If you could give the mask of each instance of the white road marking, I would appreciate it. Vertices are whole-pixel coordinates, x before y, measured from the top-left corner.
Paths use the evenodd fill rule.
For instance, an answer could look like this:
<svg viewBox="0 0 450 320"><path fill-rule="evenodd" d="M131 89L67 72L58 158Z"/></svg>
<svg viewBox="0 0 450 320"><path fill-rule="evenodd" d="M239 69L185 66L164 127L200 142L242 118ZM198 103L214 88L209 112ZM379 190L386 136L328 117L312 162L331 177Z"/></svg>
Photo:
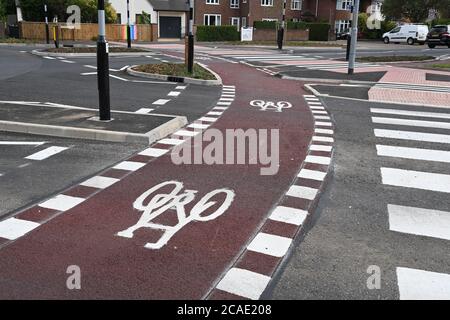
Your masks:
<svg viewBox="0 0 450 320"><path fill-rule="evenodd" d="M170 99L159 99L157 100L151 104L155 105L165 105L168 101L169 103Z"/></svg>
<svg viewBox="0 0 450 320"><path fill-rule="evenodd" d="M217 106L212 109L213 110L226 110L229 108L227 107L223 107Z"/></svg>
<svg viewBox="0 0 450 320"><path fill-rule="evenodd" d="M60 211L65 211L69 210L86 200L84 198L76 197L69 196L60 194L55 197L44 202L38 205L41 207L55 210Z"/></svg>
<svg viewBox="0 0 450 320"><path fill-rule="evenodd" d="M168 93L168 96L172 96L176 97L180 95L181 92L176 91L172 91Z"/></svg>
<svg viewBox="0 0 450 320"><path fill-rule="evenodd" d="M203 118L199 118L198 121L207 122L214 122L218 120L218 118L210 117L201 117Z"/></svg>
<svg viewBox="0 0 450 320"><path fill-rule="evenodd" d="M302 225L308 214L308 212L306 211L294 208L287 207L281 206L277 206L270 216L269 219L276 221L282 222L299 226Z"/></svg>
<svg viewBox="0 0 450 320"><path fill-rule="evenodd" d="M47 143L45 142L36 142L18 141L0 141L0 145L30 145L37 146Z"/></svg>
<svg viewBox="0 0 450 320"><path fill-rule="evenodd" d="M254 238L247 248L248 250L276 257L283 257L286 253L292 243L292 239L275 235L260 232L255 238Z"/></svg>
<svg viewBox="0 0 450 320"><path fill-rule="evenodd" d="M113 169L129 171L136 171L146 165L145 163L132 161L124 161L114 166Z"/></svg>
<svg viewBox="0 0 450 320"><path fill-rule="evenodd" d="M74 61L66 60L59 60L62 62L71 64L76 63Z"/></svg>
<svg viewBox="0 0 450 320"><path fill-rule="evenodd" d="M169 151L165 149L153 148L149 147L151 148L148 148L139 153L139 155L141 155L153 157L159 157L167 153Z"/></svg>
<svg viewBox="0 0 450 320"><path fill-rule="evenodd" d="M222 97L218 100L221 101L232 101L235 99L233 98L222 98Z"/></svg>
<svg viewBox="0 0 450 320"><path fill-rule="evenodd" d="M319 181L323 181L327 173L325 172L317 171L315 170L301 169L300 173L298 175L299 178L301 178Z"/></svg>
<svg viewBox="0 0 450 320"><path fill-rule="evenodd" d="M129 65L127 65L123 67L118 70L123 71L129 67Z"/></svg>
<svg viewBox="0 0 450 320"><path fill-rule="evenodd" d="M162 139L158 141L158 143L171 145L175 145L174 146L182 144L185 140L181 139L165 138L167 139Z"/></svg>
<svg viewBox="0 0 450 320"><path fill-rule="evenodd" d="M150 113L150 112L154 110L155 109L149 108L142 108L136 111L135 112L135 113L144 114Z"/></svg>
<svg viewBox="0 0 450 320"><path fill-rule="evenodd" d="M0 238L2 238L10 240L14 240L22 236L36 228L40 226L40 224L35 222L14 218L10 218L0 222Z"/></svg>
<svg viewBox="0 0 450 320"><path fill-rule="evenodd" d="M315 123L316 126L321 126L332 127L332 123L331 122L327 122L317 121Z"/></svg>
<svg viewBox="0 0 450 320"><path fill-rule="evenodd" d="M109 76L116 79L127 82L130 80L124 78L113 75L110 74Z"/></svg>
<svg viewBox="0 0 450 320"><path fill-rule="evenodd" d="M320 145L311 145L310 148L311 151L322 151L331 152L332 150L332 146Z"/></svg>
<svg viewBox="0 0 450 320"><path fill-rule="evenodd" d="M439 273L414 269L398 267L397 272L398 283L400 296L400 300L450 300L450 275L448 274Z"/></svg>
<svg viewBox="0 0 450 320"><path fill-rule="evenodd" d="M312 141L321 142L330 142L330 143L334 142L334 139L330 137L317 136L313 136Z"/></svg>
<svg viewBox="0 0 450 320"><path fill-rule="evenodd" d="M178 90L182 90L186 89L187 86L178 86L174 89Z"/></svg>
<svg viewBox="0 0 450 320"><path fill-rule="evenodd" d="M311 110L312 114L318 115L316 114L320 115L321 113L322 115L325 114L325 115L328 114L326 111L316 110L313 109Z"/></svg>
<svg viewBox="0 0 450 320"><path fill-rule="evenodd" d="M270 277L257 273L243 269L237 268L231 268L226 274L222 280L217 284L217 289L236 295L241 296L253 300L259 299L261 295L264 291L268 284L271 279Z"/></svg>
<svg viewBox="0 0 450 320"><path fill-rule="evenodd" d="M195 131L184 130L180 130L176 132L175 131L174 135L184 136L188 137L192 137L197 135L201 132ZM214 118L209 118L212 119L216 119Z"/></svg>
<svg viewBox="0 0 450 320"><path fill-rule="evenodd" d="M378 156L384 156L400 158L419 160L432 161L450 163L450 151L446 151L427 149L416 148L402 147L382 145L376 145L377 151Z"/></svg>
<svg viewBox="0 0 450 320"><path fill-rule="evenodd" d="M334 133L334 131L329 129L325 129L315 128L315 133L322 134L326 134L333 135Z"/></svg>
<svg viewBox="0 0 450 320"><path fill-rule="evenodd" d="M318 190L313 188L305 187L296 185L292 185L286 194L293 197L311 200L314 200L317 194Z"/></svg>
<svg viewBox="0 0 450 320"><path fill-rule="evenodd" d="M95 176L81 183L80 185L99 189L103 189L107 188L115 183L119 181L119 179L108 177L99 176Z"/></svg>
<svg viewBox="0 0 450 320"><path fill-rule="evenodd" d="M370 108L371 112L374 113L389 114L398 115L411 116L424 117L435 118L450 119L450 114L446 113L425 112L415 111L404 110L390 109L374 108Z"/></svg>
<svg viewBox="0 0 450 320"><path fill-rule="evenodd" d="M98 73L96 72L87 72L79 74L83 76L90 75L95 75Z"/></svg>
<svg viewBox="0 0 450 320"><path fill-rule="evenodd" d="M51 146L53 147L49 147L43 150L26 157L25 156L26 159L40 161L46 159L63 151L68 149L67 147L63 147Z"/></svg>
<svg viewBox="0 0 450 320"><path fill-rule="evenodd" d="M221 101L217 102L217 105L220 106L229 106L233 103L231 102L219 102Z"/></svg>
<svg viewBox="0 0 450 320"><path fill-rule="evenodd" d="M389 222L390 230L404 233L424 236L443 239L450 240L450 212L435 210L411 207L388 204Z"/></svg>
<svg viewBox="0 0 450 320"><path fill-rule="evenodd" d="M381 170L382 180L383 184L388 185L434 191L450 193L450 175L441 174L406 170L401 169L387 168L382 167Z"/></svg>
<svg viewBox="0 0 450 320"><path fill-rule="evenodd" d="M96 66L88 65L84 65L84 67L93 69L97 70L97 67Z"/></svg>
<svg viewBox="0 0 450 320"><path fill-rule="evenodd" d="M387 130L383 129L374 129L374 133L376 137L383 138L388 138L404 140L421 141L427 142L444 143L450 144L450 135L427 133L408 131Z"/></svg>
<svg viewBox="0 0 450 320"><path fill-rule="evenodd" d="M208 115L215 116L219 116L223 114L223 112L222 112L211 111L206 114Z"/></svg>
<svg viewBox="0 0 450 320"><path fill-rule="evenodd" d="M332 119L328 116L319 116L313 115L315 119L322 120L329 120Z"/></svg>
<svg viewBox="0 0 450 320"><path fill-rule="evenodd" d="M56 60L56 58L48 56L43 56L44 59L55 60Z"/></svg>
<svg viewBox="0 0 450 320"><path fill-rule="evenodd" d="M305 160L305 162L310 163L326 165L329 165L331 161L331 159L330 157L316 156L308 155Z"/></svg>
<svg viewBox="0 0 450 320"><path fill-rule="evenodd" d="M426 127L433 128L450 129L450 123L448 122L427 121L419 120L400 119L394 118L390 118L372 117L372 120L374 123L383 124L404 125L405 126Z"/></svg>
<svg viewBox="0 0 450 320"><path fill-rule="evenodd" d="M199 129L204 130L202 129L207 129L210 125L195 123L192 124L187 127L195 129Z"/></svg>

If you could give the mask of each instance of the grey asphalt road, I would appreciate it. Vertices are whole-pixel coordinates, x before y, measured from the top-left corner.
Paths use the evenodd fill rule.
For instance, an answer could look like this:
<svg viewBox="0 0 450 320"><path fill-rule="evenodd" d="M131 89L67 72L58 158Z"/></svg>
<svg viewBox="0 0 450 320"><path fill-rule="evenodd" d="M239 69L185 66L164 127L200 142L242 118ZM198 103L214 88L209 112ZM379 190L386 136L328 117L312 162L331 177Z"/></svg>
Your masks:
<svg viewBox="0 0 450 320"><path fill-rule="evenodd" d="M28 101L47 102L92 108L98 108L97 78L95 72L96 61L95 57L85 58L45 59L28 53L35 47L0 47L0 69L2 73L0 77L0 101ZM220 95L221 87L211 87L155 81L130 76L124 71L111 71L110 85L111 109L134 112L142 108L150 108L154 109L153 113L186 116L189 121L196 120L210 110L214 106ZM176 59L157 54L149 54L148 57L110 57L110 68L116 70L128 66L147 63L157 63L162 60L169 61L176 61ZM180 91L178 96L169 96L172 91ZM152 104L161 99L167 101L163 104ZM180 86L187 86L183 89L176 89Z"/></svg>
<svg viewBox="0 0 450 320"><path fill-rule="evenodd" d="M100 141L61 138L35 135L0 132L0 217L11 214L19 210L44 199L95 174L144 148L144 144L112 143ZM33 160L25 158L54 146L68 148L61 152L42 160ZM45 142L40 145L24 145L25 142Z"/></svg>
<svg viewBox="0 0 450 320"><path fill-rule="evenodd" d="M450 274L450 262L449 241L433 236L390 231L388 204L450 212L450 198L448 192L438 192L429 190L383 184L380 168L384 167L449 175L450 168L447 162L406 159L377 155L376 145L450 151L449 143L426 142L375 137L374 128L386 130L407 131L419 133L448 134L448 129L372 123L370 108L440 113L450 117L450 110L446 109L384 104L321 97L331 114L336 126L335 133L335 150L332 168L332 176L315 212L315 220L302 242L294 248L288 262L278 278L271 292L271 299L398 299L400 290L396 271L398 267L434 272L446 275ZM369 290L367 284L369 266L378 266L381 271L381 288ZM400 119L439 121L435 118L401 115L376 115ZM408 279L408 283L414 290L427 291L420 287L421 276ZM423 228L423 220L413 221L414 227ZM405 226L409 223L406 217L398 222ZM440 184L439 179L433 178L430 184ZM435 223L434 228L446 228ZM450 286L444 288L449 295Z"/></svg>

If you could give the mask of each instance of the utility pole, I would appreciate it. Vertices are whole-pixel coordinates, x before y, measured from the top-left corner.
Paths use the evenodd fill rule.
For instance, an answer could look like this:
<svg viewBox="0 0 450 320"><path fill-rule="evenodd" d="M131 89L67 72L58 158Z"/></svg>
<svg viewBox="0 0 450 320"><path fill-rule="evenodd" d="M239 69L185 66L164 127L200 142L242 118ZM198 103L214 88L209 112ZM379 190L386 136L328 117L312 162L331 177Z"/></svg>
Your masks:
<svg viewBox="0 0 450 320"><path fill-rule="evenodd" d="M127 44L128 48L131 48L131 35L130 18L130 7L129 0L127 0Z"/></svg>
<svg viewBox="0 0 450 320"><path fill-rule="evenodd" d="M189 4L189 23L188 44L188 51L187 58L188 56L187 62L188 72L191 73L193 72L194 58L194 41L193 28L194 22L193 20L194 0L187 0Z"/></svg>
<svg viewBox="0 0 450 320"><path fill-rule="evenodd" d="M109 76L109 71L108 44L106 40L105 25L105 0L98 0L98 17L99 31L97 43L97 75L98 81L99 103L99 119L102 121L108 121L111 119L110 112L110 99Z"/></svg>
<svg viewBox="0 0 450 320"><path fill-rule="evenodd" d="M49 44L49 28L48 15L47 6L48 5L44 4L45 19L46 31L46 43Z"/></svg>
<svg viewBox="0 0 450 320"><path fill-rule="evenodd" d="M354 0L354 5L352 8L353 15L352 22L351 42L350 45L349 61L348 68L348 74L350 75L354 74L354 73L356 54L357 39L358 33L358 20L359 8L360 0Z"/></svg>
<svg viewBox="0 0 450 320"><path fill-rule="evenodd" d="M278 31L277 39L278 47L279 50L282 50L284 37L285 24L286 14L286 0L283 0L282 18L281 27Z"/></svg>

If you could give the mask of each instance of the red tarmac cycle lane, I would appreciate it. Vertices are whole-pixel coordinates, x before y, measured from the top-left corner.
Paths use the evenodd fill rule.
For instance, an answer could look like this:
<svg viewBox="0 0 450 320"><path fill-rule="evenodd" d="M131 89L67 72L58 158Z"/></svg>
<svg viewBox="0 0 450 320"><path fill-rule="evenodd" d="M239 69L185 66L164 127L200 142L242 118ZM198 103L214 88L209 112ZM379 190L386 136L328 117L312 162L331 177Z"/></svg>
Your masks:
<svg viewBox="0 0 450 320"><path fill-rule="evenodd" d="M225 85L236 85L236 98L232 105L212 127L222 130L236 128L280 129L280 165L278 173L273 176L260 175L260 165L174 165L169 153L156 159L113 185L0 250L0 299L8 298L115 299L199 299L204 298L256 233L272 209L287 190L294 179L306 154L313 131L313 119L302 97L302 90L298 82L277 79L243 65L224 63L211 63L210 67L220 74ZM143 212L133 208L137 199L149 189L159 184L173 180L184 184L178 193L187 195L177 200L188 202L184 207L186 215L192 214L196 209L204 209L199 202L203 196L217 189L234 190L235 196L230 205L222 215L208 221L192 221L182 228L160 249L145 248L146 243L155 242L161 237L163 231L149 228L140 228L129 238L117 235L137 223ZM293 107L282 112L260 111L258 107L249 106L252 100L285 101L292 103ZM70 265L78 265L81 271L81 290L68 290L65 283L70 275L65 272ZM167 210L155 222L169 224L177 220L175 210ZM153 195L161 193L169 194L174 188L173 184L155 192L144 201L145 206L149 201L164 201ZM215 205L207 210L216 210L224 200L226 193L214 196ZM186 190L194 190L199 192L188 195Z"/></svg>

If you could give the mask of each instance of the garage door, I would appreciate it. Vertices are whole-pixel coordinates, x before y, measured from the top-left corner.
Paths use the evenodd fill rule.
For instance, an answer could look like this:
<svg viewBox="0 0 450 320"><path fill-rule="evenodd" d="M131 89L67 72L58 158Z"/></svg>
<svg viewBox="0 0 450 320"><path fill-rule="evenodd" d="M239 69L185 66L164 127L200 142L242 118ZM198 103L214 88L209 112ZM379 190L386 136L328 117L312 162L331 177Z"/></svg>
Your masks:
<svg viewBox="0 0 450 320"><path fill-rule="evenodd" d="M176 38L180 39L181 37L181 17L160 17L160 38Z"/></svg>

